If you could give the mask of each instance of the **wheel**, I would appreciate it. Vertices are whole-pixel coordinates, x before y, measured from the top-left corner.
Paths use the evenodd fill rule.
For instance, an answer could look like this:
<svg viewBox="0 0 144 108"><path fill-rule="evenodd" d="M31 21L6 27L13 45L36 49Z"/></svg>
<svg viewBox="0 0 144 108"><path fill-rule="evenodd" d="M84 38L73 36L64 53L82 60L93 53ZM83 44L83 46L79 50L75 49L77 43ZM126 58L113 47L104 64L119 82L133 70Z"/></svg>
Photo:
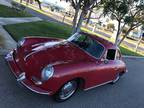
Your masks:
<svg viewBox="0 0 144 108"><path fill-rule="evenodd" d="M70 81L64 84L61 88L56 94L54 97L56 101L61 102L66 100L70 98L76 91L78 87L77 81L73 80L74 81Z"/></svg>
<svg viewBox="0 0 144 108"><path fill-rule="evenodd" d="M119 81L120 77L120 73L119 72L116 76L116 77L112 82L112 84L114 84Z"/></svg>

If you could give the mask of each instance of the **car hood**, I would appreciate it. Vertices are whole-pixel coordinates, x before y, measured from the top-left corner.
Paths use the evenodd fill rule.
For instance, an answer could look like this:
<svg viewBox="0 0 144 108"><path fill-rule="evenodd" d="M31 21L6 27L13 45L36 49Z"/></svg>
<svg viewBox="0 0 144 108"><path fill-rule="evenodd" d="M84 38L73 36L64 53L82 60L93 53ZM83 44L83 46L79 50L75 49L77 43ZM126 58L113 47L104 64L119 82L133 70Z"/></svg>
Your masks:
<svg viewBox="0 0 144 108"><path fill-rule="evenodd" d="M86 56L86 55L81 49L69 42L65 41L52 41L54 42L50 42L37 44L32 45L30 50L28 52L27 51L25 56L24 59L26 62L29 61L37 61L38 66L39 65L44 64L48 65L46 64L54 64L60 62L58 63L74 62L80 61L83 60L83 61L89 59Z"/></svg>
<svg viewBox="0 0 144 108"><path fill-rule="evenodd" d="M53 42L42 43L34 44L30 46L23 48L23 53L21 57L20 56L21 61L20 59L19 63L21 67L25 72L28 71L32 74L36 73L40 73L44 67L50 64L54 66L67 64L68 63L73 63L89 61L90 60L90 56L88 55L81 49L72 43L71 42L63 41L51 41Z"/></svg>

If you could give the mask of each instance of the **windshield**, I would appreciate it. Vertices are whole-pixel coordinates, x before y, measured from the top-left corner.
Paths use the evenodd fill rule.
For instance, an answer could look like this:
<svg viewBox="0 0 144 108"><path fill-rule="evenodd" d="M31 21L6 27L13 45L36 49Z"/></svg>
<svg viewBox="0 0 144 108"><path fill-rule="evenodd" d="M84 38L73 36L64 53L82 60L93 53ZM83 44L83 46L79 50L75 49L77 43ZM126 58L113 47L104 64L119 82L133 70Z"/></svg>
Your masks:
<svg viewBox="0 0 144 108"><path fill-rule="evenodd" d="M69 38L67 40L78 46L78 47L82 49L91 55L97 58L100 58L104 50L104 48L101 44L90 37L84 34L76 33Z"/></svg>

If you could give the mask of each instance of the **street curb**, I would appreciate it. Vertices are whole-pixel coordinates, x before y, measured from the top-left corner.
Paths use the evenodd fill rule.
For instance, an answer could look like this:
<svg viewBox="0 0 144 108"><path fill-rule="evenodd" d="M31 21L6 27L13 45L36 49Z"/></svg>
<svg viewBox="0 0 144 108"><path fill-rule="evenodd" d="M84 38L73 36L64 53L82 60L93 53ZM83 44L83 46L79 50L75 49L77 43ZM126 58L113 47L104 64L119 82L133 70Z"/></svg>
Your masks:
<svg viewBox="0 0 144 108"><path fill-rule="evenodd" d="M123 56L121 57L126 58L139 59L144 59L144 57L134 56Z"/></svg>

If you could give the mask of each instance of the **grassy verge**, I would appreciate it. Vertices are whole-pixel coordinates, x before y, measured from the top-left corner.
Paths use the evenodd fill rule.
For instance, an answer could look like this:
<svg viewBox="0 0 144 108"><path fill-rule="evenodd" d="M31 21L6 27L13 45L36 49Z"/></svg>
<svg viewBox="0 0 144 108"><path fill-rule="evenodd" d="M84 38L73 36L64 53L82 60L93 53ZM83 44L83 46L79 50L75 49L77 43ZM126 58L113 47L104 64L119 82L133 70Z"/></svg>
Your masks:
<svg viewBox="0 0 144 108"><path fill-rule="evenodd" d="M121 46L120 49L123 55L136 56L143 56L139 54L125 48Z"/></svg>
<svg viewBox="0 0 144 108"><path fill-rule="evenodd" d="M68 26L61 25L56 23L51 22L39 21L39 22L23 23L19 24L9 25L4 26L4 27L12 36L16 41L23 37L24 36L37 36L52 37L65 38L69 37L71 32L71 28ZM120 47L121 51L123 55L139 56L142 56L138 54L127 49L123 47Z"/></svg>
<svg viewBox="0 0 144 108"><path fill-rule="evenodd" d="M2 5L0 5L0 17L31 17L33 16L24 11L16 11L15 9Z"/></svg>
<svg viewBox="0 0 144 108"><path fill-rule="evenodd" d="M68 26L60 25L56 23L50 22L40 21L38 22L23 23L19 24L9 25L4 26L4 27L12 36L16 41L23 37L24 36L37 36L52 37L65 38L69 37L69 36L71 32L71 28Z"/></svg>

